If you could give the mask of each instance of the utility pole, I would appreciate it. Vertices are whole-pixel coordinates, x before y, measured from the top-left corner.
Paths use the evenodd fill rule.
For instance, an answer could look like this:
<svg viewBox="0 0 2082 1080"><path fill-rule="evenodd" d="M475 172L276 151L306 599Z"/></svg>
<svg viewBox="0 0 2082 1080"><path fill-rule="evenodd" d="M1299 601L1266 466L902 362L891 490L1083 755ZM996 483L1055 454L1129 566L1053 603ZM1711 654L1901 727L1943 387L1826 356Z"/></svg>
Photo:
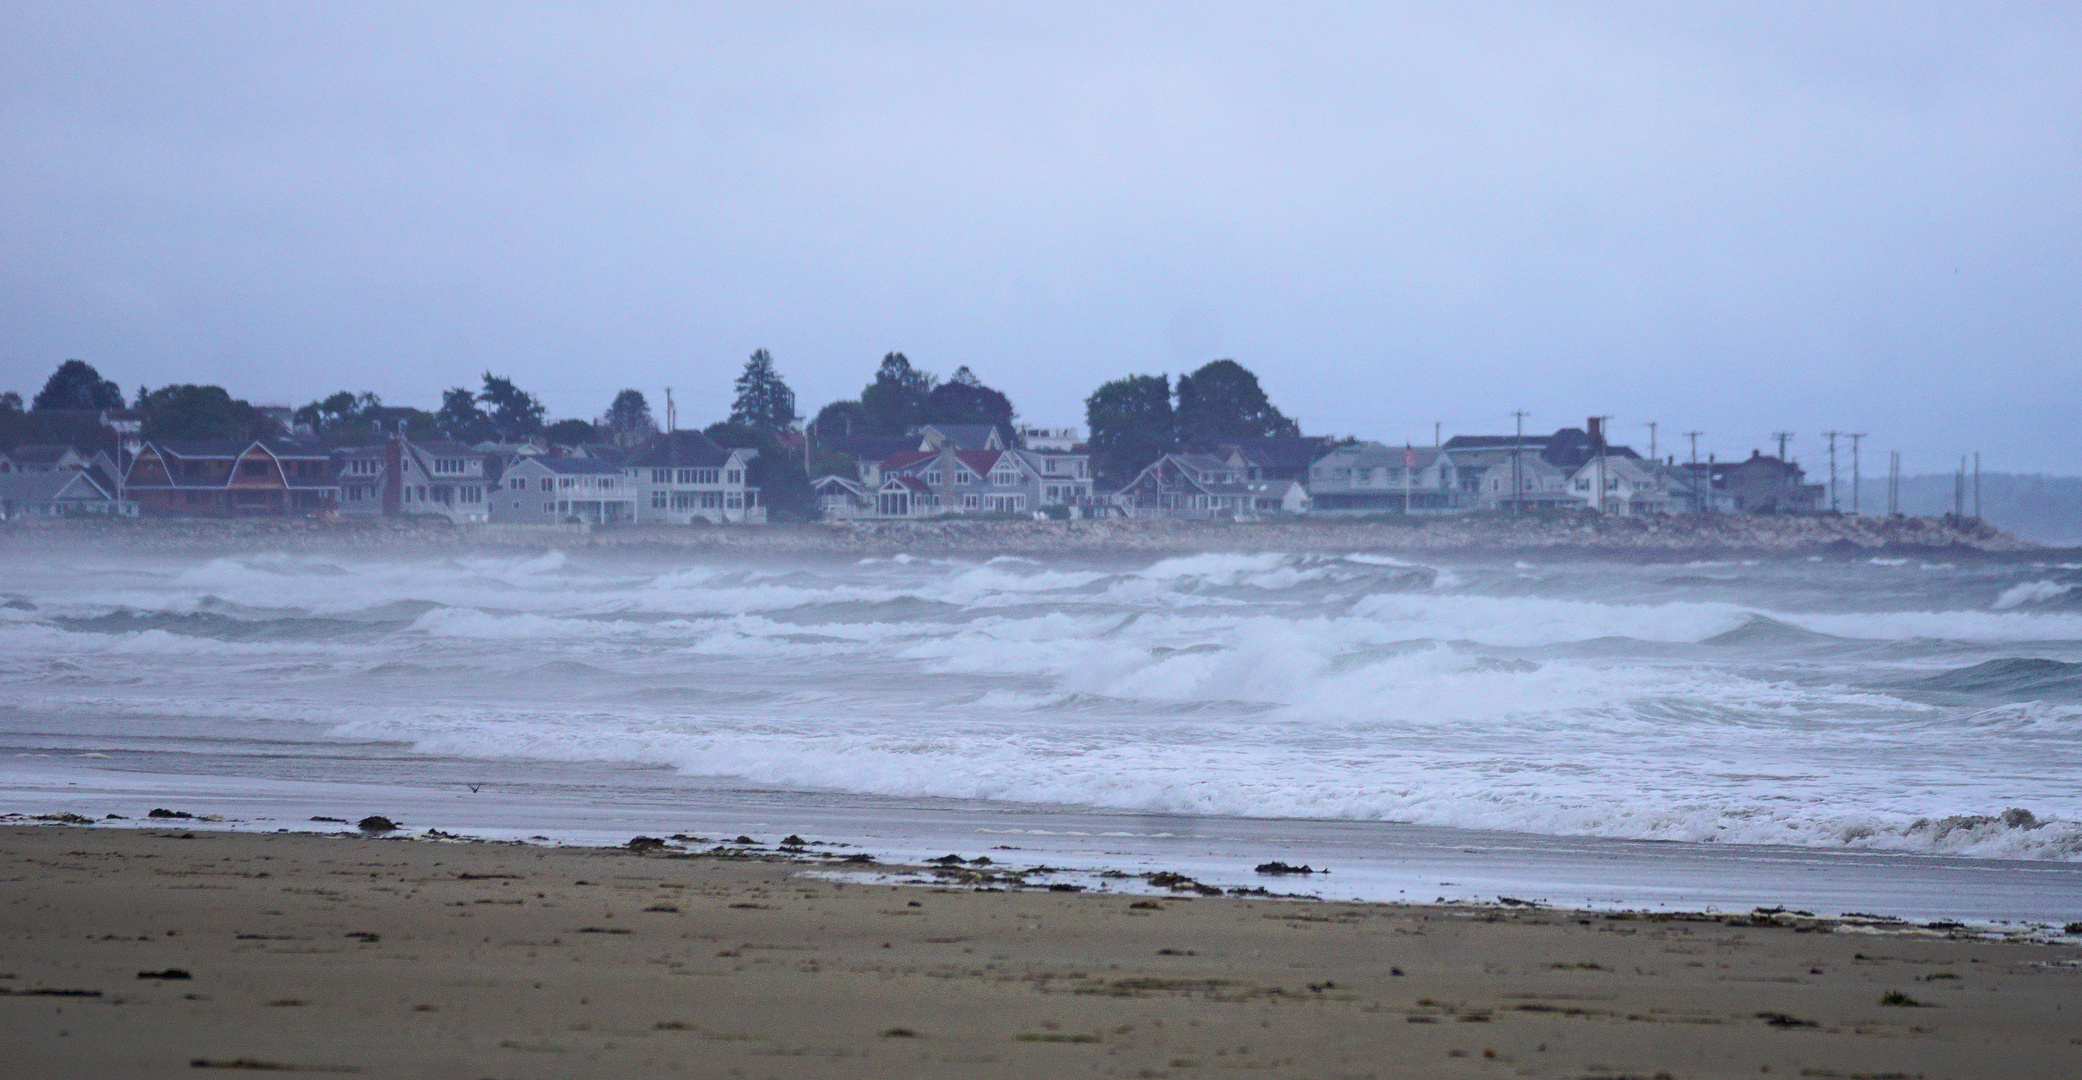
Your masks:
<svg viewBox="0 0 2082 1080"><path fill-rule="evenodd" d="M1512 412L1516 422L1513 447L1511 454L1514 515L1522 514L1522 483L1520 457L1523 437L1523 420L1528 414L1524 409Z"/></svg>
<svg viewBox="0 0 2082 1080"><path fill-rule="evenodd" d="M1980 453L1976 450L1973 455L1973 465L1974 469L1973 482L1973 504L1975 512L1974 517L1978 523L1981 519L1982 514L1981 503L1981 480Z"/></svg>
<svg viewBox="0 0 2082 1080"><path fill-rule="evenodd" d="M1786 462L1786 444L1797 433L1787 432L1775 432L1772 436L1778 443L1778 456L1781 462Z"/></svg>
<svg viewBox="0 0 2082 1080"><path fill-rule="evenodd" d="M1651 462L1660 460L1657 447L1657 434L1658 422L1651 421L1646 424L1650 432L1651 438L1651 453L1648 457Z"/></svg>
<svg viewBox="0 0 2082 1080"><path fill-rule="evenodd" d="M676 430L676 414L672 394L672 387L668 386L665 389L666 399L667 431L668 435Z"/></svg>
<svg viewBox="0 0 2082 1080"><path fill-rule="evenodd" d="M1955 524L1964 517L1965 482L1966 470L1966 457L1962 456L1958 470L1955 476L1955 508L1953 516Z"/></svg>
<svg viewBox="0 0 2082 1080"><path fill-rule="evenodd" d="M1891 451L1888 490L1888 513L1890 517L1899 513L1899 495L1900 451Z"/></svg>
<svg viewBox="0 0 2082 1080"><path fill-rule="evenodd" d="M1597 506L1600 513L1605 513L1606 509L1607 466L1606 453L1608 442L1607 432L1611 415L1604 415L1596 418L1598 422L1594 448L1597 455Z"/></svg>
<svg viewBox="0 0 2082 1080"><path fill-rule="evenodd" d="M1435 435L1434 444L1435 448L1442 446L1441 438L1442 434L1442 422L1435 421Z"/></svg>
<svg viewBox="0 0 2082 1080"><path fill-rule="evenodd" d="M1690 467L1693 493L1695 500L1695 509L1702 514L1707 512L1707 498L1702 493L1697 454L1697 440L1704 432L1696 431L1680 433L1690 441ZM1707 484L1710 489L1710 476Z"/></svg>
<svg viewBox="0 0 2082 1080"><path fill-rule="evenodd" d="M1828 439L1829 469L1829 497L1830 511L1833 513L1838 511L1838 498L1836 438L1845 433L1834 431L1821 433Z"/></svg>
<svg viewBox="0 0 2082 1080"><path fill-rule="evenodd" d="M1860 515L1860 494L1861 480L1859 450L1859 441L1867 435L1863 433L1850 433L1846 436L1851 440L1853 467L1853 516Z"/></svg>

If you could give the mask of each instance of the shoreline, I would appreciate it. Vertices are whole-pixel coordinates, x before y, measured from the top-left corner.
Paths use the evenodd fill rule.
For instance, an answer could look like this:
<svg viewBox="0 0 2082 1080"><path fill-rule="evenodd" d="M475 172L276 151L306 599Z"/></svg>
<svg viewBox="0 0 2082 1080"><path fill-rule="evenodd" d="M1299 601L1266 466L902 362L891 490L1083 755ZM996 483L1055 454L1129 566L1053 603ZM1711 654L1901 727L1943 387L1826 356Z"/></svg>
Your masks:
<svg viewBox="0 0 2082 1080"><path fill-rule="evenodd" d="M0 826L0 902L8 903L0 1019L19 1076L193 1074L194 1068L290 1068L408 1076L714 1075L907 1076L1188 1076L1238 1067L1272 1075L1479 1076L2060 1075L2082 1068L2082 948L1989 940L1944 929L1889 934L1769 912L1726 916L1596 913L1533 906L1401 905L1162 894L897 886L806 877L800 862L489 842L192 830Z"/></svg>
<svg viewBox="0 0 2082 1080"><path fill-rule="evenodd" d="M1246 523L1152 519L1099 519L1059 522L988 520L870 521L710 527L459 525L427 520L375 519L326 522L290 519L59 519L0 523L0 549L68 548L81 542L108 548L158 551L211 550L239 547L367 553L450 553L458 550L535 551L551 548L637 554L699 554L738 557L1043 556L1109 559L1174 557L1193 554L1327 551L1437 557L1509 557L1535 560L1620 559L1673 562L1735 558L1761 559L1910 557L2010 561L2082 557L2082 549L2044 548L1982 524L1924 518L1712 516L1707 518L1550 516L1518 518L1484 515L1409 519L1311 519Z"/></svg>

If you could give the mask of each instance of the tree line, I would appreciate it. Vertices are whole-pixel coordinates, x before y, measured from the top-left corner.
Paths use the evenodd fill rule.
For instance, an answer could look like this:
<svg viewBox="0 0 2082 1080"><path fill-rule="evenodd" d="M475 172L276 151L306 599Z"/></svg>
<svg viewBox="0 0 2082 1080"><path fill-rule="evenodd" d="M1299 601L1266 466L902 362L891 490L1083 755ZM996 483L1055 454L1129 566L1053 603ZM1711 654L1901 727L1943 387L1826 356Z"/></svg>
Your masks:
<svg viewBox="0 0 2082 1080"><path fill-rule="evenodd" d="M754 482L770 482L769 497L807 508L809 475L851 474L853 458L833 448L856 436L902 437L927 424L995 424L1011 442L1017 413L1008 395L985 384L964 364L944 382L897 352L887 353L857 398L830 402L808 424L809 461L782 440L798 420L796 398L766 349L752 352L735 382L731 414L704 431L723 445L758 448L762 462ZM1252 371L1225 358L1180 376L1130 375L1101 384L1085 401L1089 448L1097 474L1119 484L1165 453L1182 449L1210 449L1225 441L1298 435L1298 425L1272 405ZM375 392L342 390L295 409L294 420L329 445L356 445L394 433L417 439L446 438L469 444L539 440L566 445L605 443L629 450L660 433L651 405L639 389L622 389L598 418L549 420L544 404L509 378L484 371L477 387L452 386L434 411L385 404ZM79 423L81 412L128 407L141 412L146 438L249 439L286 433L256 407L215 385L178 384L152 389L140 386L128 404L119 386L82 360L61 363L26 409L20 393L0 393L0 445L62 440L87 448L108 448L108 435L96 422Z"/></svg>

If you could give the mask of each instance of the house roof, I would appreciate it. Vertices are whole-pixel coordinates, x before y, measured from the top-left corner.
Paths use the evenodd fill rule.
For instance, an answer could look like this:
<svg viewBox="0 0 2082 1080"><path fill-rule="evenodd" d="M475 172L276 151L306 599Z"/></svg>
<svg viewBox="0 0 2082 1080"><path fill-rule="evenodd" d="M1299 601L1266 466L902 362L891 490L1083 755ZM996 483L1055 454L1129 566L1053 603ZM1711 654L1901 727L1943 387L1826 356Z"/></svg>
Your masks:
<svg viewBox="0 0 2082 1080"><path fill-rule="evenodd" d="M1443 448L1424 446L1393 447L1382 443L1369 441L1355 445L1339 447L1324 455L1325 459L1342 458L1341 463L1360 468L1392 467L1403 468L1407 457L1414 460L1415 467L1420 470L1430 467L1436 459L1444 453Z"/></svg>
<svg viewBox="0 0 2082 1080"><path fill-rule="evenodd" d="M921 441L915 436L829 435L818 434L814 440L818 448L833 451L851 456L858 460L883 461L896 454L917 451Z"/></svg>
<svg viewBox="0 0 2082 1080"><path fill-rule="evenodd" d="M1448 450L1493 449L1507 450L1515 446L1522 449L1537 450L1545 447L1553 436L1528 434L1523 436L1511 435L1459 435L1446 440L1443 448Z"/></svg>
<svg viewBox="0 0 2082 1080"><path fill-rule="evenodd" d="M884 480L883 488L893 484L913 493L930 494L932 489L918 478L911 475L891 475Z"/></svg>
<svg viewBox="0 0 2082 1080"><path fill-rule="evenodd" d="M914 449L893 454L881 461L880 466L884 471L908 468L929 460L938 459L939 451L923 451Z"/></svg>
<svg viewBox="0 0 2082 1080"><path fill-rule="evenodd" d="M18 464L27 465L54 465L69 452L75 452L71 446L63 444L21 444L5 452L6 457Z"/></svg>
<svg viewBox="0 0 2082 1080"><path fill-rule="evenodd" d="M839 486L854 494L864 493L866 489L858 482L845 477L834 474L829 474L816 478L811 483L811 488L818 489L833 486Z"/></svg>
<svg viewBox="0 0 2082 1080"><path fill-rule="evenodd" d="M1005 451L991 450L956 450L953 455L957 461L976 474L982 476L990 472L1004 455ZM977 425L985 427L989 425Z"/></svg>
<svg viewBox="0 0 2082 1080"><path fill-rule="evenodd" d="M44 472L24 472L0 474L0 500L15 502L50 502L64 500L105 501L111 498L93 479L83 472L70 469Z"/></svg>
<svg viewBox="0 0 2082 1080"><path fill-rule="evenodd" d="M1252 467L1286 470L1306 470L1323 451L1326 440L1320 437L1294 436L1226 441L1217 445L1217 449L1236 452Z"/></svg>
<svg viewBox="0 0 2082 1080"><path fill-rule="evenodd" d="M918 430L921 437L929 431L937 433L955 448L965 450L983 450L987 448L992 436L997 431L996 424L935 424L923 425Z"/></svg>
<svg viewBox="0 0 2082 1080"><path fill-rule="evenodd" d="M700 431L673 431L652 437L624 459L622 464L631 467L688 467L711 468L722 466L731 457L731 452Z"/></svg>
<svg viewBox="0 0 2082 1080"><path fill-rule="evenodd" d="M568 457L554 457L543 455L530 457L514 465L509 471L517 470L529 464L537 465L550 472L560 475L621 475L621 467L597 459Z"/></svg>

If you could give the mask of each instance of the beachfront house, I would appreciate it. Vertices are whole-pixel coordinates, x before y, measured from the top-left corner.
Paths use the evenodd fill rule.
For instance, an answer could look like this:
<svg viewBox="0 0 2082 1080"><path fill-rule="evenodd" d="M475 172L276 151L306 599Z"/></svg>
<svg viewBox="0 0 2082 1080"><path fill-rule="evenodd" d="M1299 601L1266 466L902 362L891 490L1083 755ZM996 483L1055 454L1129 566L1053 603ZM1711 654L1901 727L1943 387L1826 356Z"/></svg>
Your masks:
<svg viewBox="0 0 2082 1080"><path fill-rule="evenodd" d="M942 438L937 445L892 455L876 467L880 482L875 485L875 517L909 517L945 513L976 514L1023 514L1060 506L1073 515L1087 514L1094 505L1088 455L1019 449L957 449L951 438ZM951 425L979 442L995 436L995 428L990 425Z"/></svg>
<svg viewBox="0 0 2082 1080"><path fill-rule="evenodd" d="M144 440L128 465L123 484L125 497L136 502L141 513L157 515L273 516L329 514L337 508L339 489L330 451L310 440L269 438L243 442L227 440Z"/></svg>
<svg viewBox="0 0 2082 1080"><path fill-rule="evenodd" d="M61 468L52 470L0 473L0 520L97 515L135 515L136 503L119 502L85 469Z"/></svg>
<svg viewBox="0 0 2082 1080"><path fill-rule="evenodd" d="M1255 490L1241 465L1207 453L1168 453L1151 463L1115 493L1112 500L1124 516L1138 518L1233 519L1259 516L1258 501L1261 497L1286 501L1287 491L1274 495L1269 488Z"/></svg>
<svg viewBox="0 0 2082 1080"><path fill-rule="evenodd" d="M620 467L597 459L538 455L511 461L502 472L499 489L491 493L489 517L493 523L534 524L581 522L596 524L616 524L636 521L638 489Z"/></svg>
<svg viewBox="0 0 2082 1080"><path fill-rule="evenodd" d="M698 521L710 523L764 524L768 516L757 485L750 483L750 464L759 454L755 448L725 448L700 431L674 431L653 436L629 455L619 467L635 496L635 514L629 519L640 523L686 525ZM603 464L609 455L603 453L593 458L564 460L590 460Z"/></svg>
<svg viewBox="0 0 2082 1080"><path fill-rule="evenodd" d="M490 520L489 498L494 480L488 475L485 455L466 445L448 440L421 441L394 435L378 445L344 448L332 454L339 485L339 511L347 516L396 515L439 517L455 523L482 523Z"/></svg>
<svg viewBox="0 0 2082 1080"><path fill-rule="evenodd" d="M1440 514L1471 507L1472 497L1463 498L1458 486L1458 474L1451 457L1438 447L1392 447L1376 442L1362 442L1337 446L1311 464L1309 483L1313 515L1344 515L1389 513Z"/></svg>

